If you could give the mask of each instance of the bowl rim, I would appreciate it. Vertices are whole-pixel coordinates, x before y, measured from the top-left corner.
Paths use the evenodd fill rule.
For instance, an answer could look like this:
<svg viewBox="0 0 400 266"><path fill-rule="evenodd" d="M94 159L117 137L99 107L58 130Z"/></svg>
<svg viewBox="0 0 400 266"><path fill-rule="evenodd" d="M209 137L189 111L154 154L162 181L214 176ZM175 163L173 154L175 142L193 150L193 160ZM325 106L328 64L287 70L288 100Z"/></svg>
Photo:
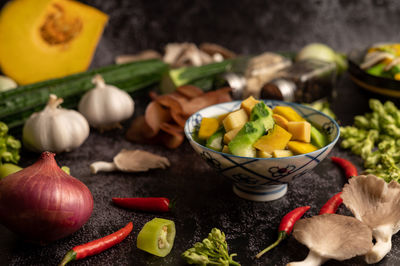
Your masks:
<svg viewBox="0 0 400 266"><path fill-rule="evenodd" d="M223 156L246 159L267 160L286 160L289 158L297 158L306 156L315 153L321 152L336 144L340 136L340 127L336 121L331 117L320 111L308 106L302 104L291 102L282 101L269 99L259 99L260 101L278 103L284 103L284 105L288 106L292 105L297 106L311 110L329 119L334 125L337 129L337 133L334 139L327 144L327 145L312 152L285 157L277 157L279 158L272 157L268 158L250 157L240 156L216 151L205 146L201 144L194 140L190 133L188 129L190 119L199 113L209 108L229 103L233 104L237 104L243 101L239 100L220 103L216 104L203 108L199 110L193 114L187 119L185 123L184 130L185 135L188 140L194 143L198 146L212 152L217 153Z"/></svg>

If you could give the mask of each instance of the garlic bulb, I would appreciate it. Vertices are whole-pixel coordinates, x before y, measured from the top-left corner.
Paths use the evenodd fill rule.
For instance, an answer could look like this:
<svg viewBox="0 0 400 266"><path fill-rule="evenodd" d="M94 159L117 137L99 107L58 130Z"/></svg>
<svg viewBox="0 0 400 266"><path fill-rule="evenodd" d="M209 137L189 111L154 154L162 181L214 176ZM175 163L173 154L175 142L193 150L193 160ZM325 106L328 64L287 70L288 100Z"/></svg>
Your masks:
<svg viewBox="0 0 400 266"><path fill-rule="evenodd" d="M119 126L119 122L120 122L131 117L134 111L134 102L128 93L113 86L105 84L104 80L100 75L96 75L92 81L96 86L96 87L85 94L79 102L78 109L86 118L91 126L102 129L107 129Z"/></svg>
<svg viewBox="0 0 400 266"><path fill-rule="evenodd" d="M57 153L65 151L69 151L80 146L85 141L89 134L89 125L85 118L77 111L60 108L58 108L63 101L63 99L59 98L55 95L51 94L47 105L43 111L32 114L25 124L23 130L23 142L25 147L33 151L40 152L49 151Z"/></svg>

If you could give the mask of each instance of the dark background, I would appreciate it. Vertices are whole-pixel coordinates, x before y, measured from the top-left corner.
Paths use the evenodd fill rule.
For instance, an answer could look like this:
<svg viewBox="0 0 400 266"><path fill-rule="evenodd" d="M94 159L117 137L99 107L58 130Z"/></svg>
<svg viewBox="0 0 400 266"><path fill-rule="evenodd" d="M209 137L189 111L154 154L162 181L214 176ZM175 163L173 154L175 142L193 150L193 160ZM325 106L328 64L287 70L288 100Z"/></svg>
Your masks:
<svg viewBox="0 0 400 266"><path fill-rule="evenodd" d="M310 205L312 209L304 216L309 217L316 214L324 202L341 189L345 181L341 171L328 160L324 160L310 173L293 181L285 197L273 202L250 202L233 195L229 181L207 166L186 142L179 149L171 151L159 146L131 144L123 138L124 130L116 130L102 134L92 129L89 139L77 150L56 156L59 165L70 165L72 175L83 181L92 192L95 204L91 219L79 231L68 237L43 247L39 247L24 242L0 225L0 265L56 265L70 248L114 232L130 221L134 222L133 233L119 245L103 253L70 265L184 265L179 255L196 242L205 238L212 227L218 227L226 233L231 252L239 253L237 259L244 265L283 265L289 262L305 258L308 250L291 237L259 260L254 260L254 255L277 237L277 227L282 216L297 206ZM323 42L342 52L348 52L355 47L366 46L375 42L400 41L400 1L371 0L327 1L306 0L296 1L239 1L166 1L156 0L138 1L134 0L116 1L83 1L109 14L110 19L95 55L92 66L111 64L116 56L151 48L161 51L167 42L216 42L238 53L255 54L267 51L296 51L309 42ZM145 173L132 174L114 173L90 175L88 164L97 160L110 160L121 148L133 149L140 148L168 157L173 165L167 170L156 170ZM136 249L136 237L144 223L156 216L174 220L178 229L174 249L166 258L157 258ZM354 116L368 111L368 98L373 97L386 98L370 94L352 84L346 73L338 83L338 98L331 104L342 125L350 124ZM177 199L176 209L171 213L159 215L129 211L114 207L110 202L110 198L115 196L164 196ZM400 237L393 236L393 249L379 265L400 265ZM361 160L336 146L331 154L352 160L361 171ZM38 155L23 151L21 166L28 166L37 159ZM135 115L143 114L148 98L135 98L136 106ZM339 265L364 265L359 257L342 263ZM338 213L350 215L345 207L341 206ZM325 265L338 265L337 261L330 261ZM129 125L129 121L124 124L125 128Z"/></svg>

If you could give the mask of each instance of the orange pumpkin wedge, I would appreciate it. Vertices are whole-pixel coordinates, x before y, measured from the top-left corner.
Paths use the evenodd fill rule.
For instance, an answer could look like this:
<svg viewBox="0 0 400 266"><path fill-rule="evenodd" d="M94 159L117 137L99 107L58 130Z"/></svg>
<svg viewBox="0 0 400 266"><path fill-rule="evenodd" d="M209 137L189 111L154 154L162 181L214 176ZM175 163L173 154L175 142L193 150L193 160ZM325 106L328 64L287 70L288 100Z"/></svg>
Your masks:
<svg viewBox="0 0 400 266"><path fill-rule="evenodd" d="M66 0L13 0L4 6L0 14L0 65L3 72L20 84L28 84L53 78L57 78L84 71L88 68L96 47L101 36L105 25L108 19L107 15L96 9L76 1Z"/></svg>

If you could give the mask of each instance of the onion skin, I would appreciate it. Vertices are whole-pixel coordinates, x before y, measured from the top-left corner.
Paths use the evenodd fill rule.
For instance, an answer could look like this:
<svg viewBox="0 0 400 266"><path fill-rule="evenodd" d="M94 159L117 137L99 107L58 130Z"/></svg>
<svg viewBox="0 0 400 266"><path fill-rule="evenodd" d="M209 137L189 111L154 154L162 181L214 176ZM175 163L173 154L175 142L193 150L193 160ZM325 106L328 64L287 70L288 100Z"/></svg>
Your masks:
<svg viewBox="0 0 400 266"><path fill-rule="evenodd" d="M6 177L0 181L0 222L9 229L27 240L43 244L65 237L76 231L84 225L90 217L93 209L93 197L87 186L77 179L65 173L57 164L54 158L55 154L48 152L43 152L39 160L32 165Z"/></svg>

